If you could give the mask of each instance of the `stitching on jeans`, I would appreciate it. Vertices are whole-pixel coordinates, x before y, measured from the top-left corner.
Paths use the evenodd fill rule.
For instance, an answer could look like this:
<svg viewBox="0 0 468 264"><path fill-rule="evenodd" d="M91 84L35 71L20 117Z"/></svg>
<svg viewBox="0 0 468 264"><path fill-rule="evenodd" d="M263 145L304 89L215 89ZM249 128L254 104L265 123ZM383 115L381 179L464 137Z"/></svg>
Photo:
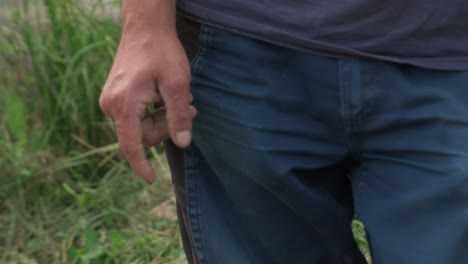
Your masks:
<svg viewBox="0 0 468 264"><path fill-rule="evenodd" d="M196 251L196 255L200 264L208 264L206 252L206 244L202 234L202 229L200 223L200 218L201 214L198 193L200 172L198 162L199 162L195 154L192 146L185 151L185 163L186 169L185 173L187 186L187 208L194 246ZM212 44L213 29L205 25L201 25L200 34L200 47L191 64L193 74L197 74L200 73L206 61L207 53Z"/></svg>
<svg viewBox="0 0 468 264"><path fill-rule="evenodd" d="M350 149L352 148L352 144L349 137L348 133L348 129L346 108L345 102L346 104L345 91L345 83L343 75L343 62L340 58L338 61L338 68L339 88L340 92L341 116L343 131L345 135L347 144Z"/></svg>
<svg viewBox="0 0 468 264"><path fill-rule="evenodd" d="M189 221L191 228L192 236L198 259L201 264L209 264L206 258L205 249L205 244L202 238L202 229L200 225L200 217L201 213L200 210L198 193L199 185L199 180L200 174L198 160L195 155L193 147L190 147L185 150L185 162L186 166L185 170L187 186L187 206L189 217Z"/></svg>
<svg viewBox="0 0 468 264"><path fill-rule="evenodd" d="M339 85L341 100L340 99L341 107L341 111L343 128L343 132L346 139L346 143L351 151L353 147L352 144L350 137L350 125L348 117L349 113L348 114L346 106L347 108L346 102L347 104L346 82L345 80L346 76L343 76L343 72L346 67L343 60L339 58L338 64L339 62Z"/></svg>
<svg viewBox="0 0 468 264"><path fill-rule="evenodd" d="M340 59L338 62L338 69L339 81L340 97L341 113L342 125L345 130L346 130L345 114L346 112L345 107L344 92L343 85L344 87L343 81L342 66L342 62Z"/></svg>
<svg viewBox="0 0 468 264"><path fill-rule="evenodd" d="M358 171L354 171L360 175L357 175L353 176L359 178L356 180L351 176L354 186L353 190L352 190L354 194L354 201L356 213L359 219L359 216L360 218L359 211L360 206L356 206L361 203L362 200L364 200L362 196L362 189L361 191L362 185L365 185L367 180L368 174L368 170L369 164L368 166L368 161L362 161L362 163Z"/></svg>
<svg viewBox="0 0 468 264"><path fill-rule="evenodd" d="M202 236L202 229L200 223L200 218L201 214L198 194L199 190L199 180L200 174L198 162L199 162L195 154L192 146L185 151L185 168L187 195L187 209L189 218L190 230L192 234L193 242L199 264L208 264L206 253L206 246L205 241ZM200 47L191 64L192 70L192 75L200 73L206 61L206 57L207 52L211 46L212 36L213 30L205 25L201 25L200 32Z"/></svg>
<svg viewBox="0 0 468 264"><path fill-rule="evenodd" d="M201 25L199 37L200 41L200 47L193 59L191 65L193 74L198 74L201 70L206 60L208 48L211 44L212 34L212 29L204 25Z"/></svg>
<svg viewBox="0 0 468 264"><path fill-rule="evenodd" d="M191 64L191 68L193 72L194 73L198 72L198 66L200 62L201 58L200 59L202 52L203 54L204 47L203 43L204 35L206 34L205 30L205 26L202 24L200 27L200 31L198 36L199 40L199 45L198 49L190 63Z"/></svg>

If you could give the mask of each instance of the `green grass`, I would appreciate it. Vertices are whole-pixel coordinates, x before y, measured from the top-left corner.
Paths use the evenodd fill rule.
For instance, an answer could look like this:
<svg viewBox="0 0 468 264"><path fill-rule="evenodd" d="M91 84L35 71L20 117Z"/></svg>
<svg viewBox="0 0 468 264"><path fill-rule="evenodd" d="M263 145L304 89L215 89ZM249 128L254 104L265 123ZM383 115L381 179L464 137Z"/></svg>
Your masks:
<svg viewBox="0 0 468 264"><path fill-rule="evenodd" d="M175 218L175 209L168 171L163 155L154 149L149 153L160 177L156 185L149 187L134 176L120 156L112 128L103 116L98 107L99 94L112 61L120 33L118 21L108 14L108 10L117 4L98 1L91 5L81 1L55 0L27 1L11 9L9 21L0 25L0 124L0 235L0 263L100 263L185 263Z"/></svg>
<svg viewBox="0 0 468 264"><path fill-rule="evenodd" d="M159 263L170 264L185 263L177 228L174 202L167 165L160 149L153 149L148 152L159 175L157 183L150 187L133 175L119 153L112 127L100 112L98 105L99 94L106 77L117 47L120 33L119 24L113 15L119 3L99 1L29 0L17 5L7 13L4 6L0 15L9 14L8 18L0 17L0 33L0 245L0 263L24 264L29 263L47 264L64 263L115 263L132 264ZM368 253L363 225L356 221L353 226L360 247Z"/></svg>

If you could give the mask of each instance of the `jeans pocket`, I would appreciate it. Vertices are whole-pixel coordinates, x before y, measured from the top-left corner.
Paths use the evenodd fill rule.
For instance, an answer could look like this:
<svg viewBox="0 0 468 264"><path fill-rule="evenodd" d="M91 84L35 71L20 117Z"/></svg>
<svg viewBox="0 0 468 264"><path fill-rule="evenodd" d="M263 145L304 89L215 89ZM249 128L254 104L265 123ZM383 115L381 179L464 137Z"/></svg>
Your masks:
<svg viewBox="0 0 468 264"><path fill-rule="evenodd" d="M201 25L199 37L200 45L198 50L191 62L191 67L192 75L198 74L201 71L205 61L207 57L208 52L211 45L212 32L213 32L212 28L209 27L205 25Z"/></svg>

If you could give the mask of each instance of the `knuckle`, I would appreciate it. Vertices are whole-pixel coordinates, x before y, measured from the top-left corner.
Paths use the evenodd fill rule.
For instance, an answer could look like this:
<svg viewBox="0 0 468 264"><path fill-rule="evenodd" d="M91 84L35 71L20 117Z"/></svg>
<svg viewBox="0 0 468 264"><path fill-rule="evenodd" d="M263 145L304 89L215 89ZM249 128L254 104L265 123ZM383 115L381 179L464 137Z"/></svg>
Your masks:
<svg viewBox="0 0 468 264"><path fill-rule="evenodd" d="M110 113L109 112L109 107L107 102L107 98L103 95L101 95L99 99L99 105L101 110L106 114Z"/></svg>
<svg viewBox="0 0 468 264"><path fill-rule="evenodd" d="M111 93L110 97L110 101L115 105L119 105L124 103L126 97L124 93L120 90L119 89L116 89Z"/></svg>
<svg viewBox="0 0 468 264"><path fill-rule="evenodd" d="M108 95L109 94L102 94L99 99L99 105L103 113L107 116L112 118L114 117L113 113L113 109L114 103L113 105L112 101Z"/></svg>
<svg viewBox="0 0 468 264"><path fill-rule="evenodd" d="M188 103L183 101L186 96L184 93L184 91L177 90L173 90L169 93L168 94L168 101L166 102L169 107L173 106L177 108L181 108L179 107L183 105Z"/></svg>
<svg viewBox="0 0 468 264"><path fill-rule="evenodd" d="M119 113L121 111L116 111L122 108L125 102L126 95L123 93L118 89L113 89L112 91L102 92L102 93L99 99L99 105L101 109L106 115L111 116L115 115L115 113Z"/></svg>
<svg viewBox="0 0 468 264"><path fill-rule="evenodd" d="M168 106L168 111L173 112L175 112L172 114L178 115L177 113L181 114L179 115L183 115L188 111L189 103L189 94L188 89L186 90L177 90L173 89L173 90L168 93L167 92L167 97L165 101L167 108Z"/></svg>
<svg viewBox="0 0 468 264"><path fill-rule="evenodd" d="M168 117L167 116L169 123L178 127L181 126L179 127L189 128L186 126L190 126L190 124L192 119L192 115L188 109L186 110L181 110L177 111L177 110L169 112Z"/></svg>
<svg viewBox="0 0 468 264"><path fill-rule="evenodd" d="M190 84L190 76L185 74L181 74L176 77L171 78L168 80L167 81L164 86L165 86L169 89L174 90L187 90L188 92L188 88Z"/></svg>
<svg viewBox="0 0 468 264"><path fill-rule="evenodd" d="M109 105L108 107L113 114L116 115L121 115L125 104L125 102L127 99L127 95L120 90L115 89L111 94L109 98Z"/></svg>

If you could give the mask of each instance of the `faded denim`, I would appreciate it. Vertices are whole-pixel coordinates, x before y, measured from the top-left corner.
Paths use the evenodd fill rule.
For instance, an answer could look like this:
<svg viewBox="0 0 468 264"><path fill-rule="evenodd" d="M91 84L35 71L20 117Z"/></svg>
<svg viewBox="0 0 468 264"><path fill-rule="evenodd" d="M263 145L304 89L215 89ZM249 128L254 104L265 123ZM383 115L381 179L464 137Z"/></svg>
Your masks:
<svg viewBox="0 0 468 264"><path fill-rule="evenodd" d="M352 58L326 58L274 45L204 25L200 34L200 47L192 63L192 91L198 115L194 122L193 145L184 151L185 178L173 178L181 209L180 218L186 231L185 246L195 250L191 253L201 264L362 264L366 262L354 242L350 226L355 214L366 224L374 264L468 264L468 72L430 70L406 65Z"/></svg>

